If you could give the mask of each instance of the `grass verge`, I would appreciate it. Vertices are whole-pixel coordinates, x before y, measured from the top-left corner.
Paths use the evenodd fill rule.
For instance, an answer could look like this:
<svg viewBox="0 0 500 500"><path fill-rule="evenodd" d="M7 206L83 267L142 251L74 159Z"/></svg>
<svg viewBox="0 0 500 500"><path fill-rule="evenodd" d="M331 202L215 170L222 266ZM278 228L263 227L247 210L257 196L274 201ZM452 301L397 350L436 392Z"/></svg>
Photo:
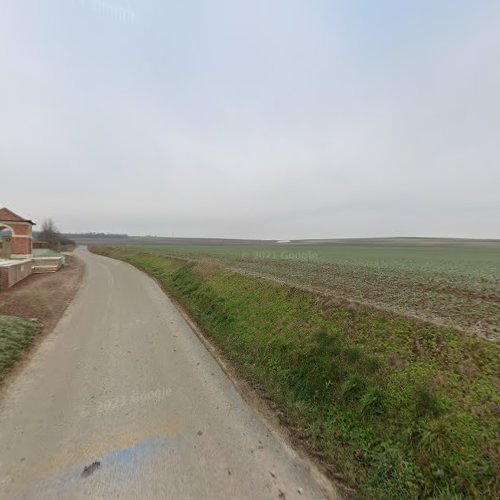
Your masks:
<svg viewBox="0 0 500 500"><path fill-rule="evenodd" d="M238 274L213 264L181 261L121 248L93 248L96 252L126 261L154 276L183 304L209 337L234 364L242 375L265 391L282 410L299 437L330 471L342 474L346 483L356 488L361 498L495 498L500 494L498 415L500 404L497 372L500 360L498 345L470 335L320 296L268 281Z"/></svg>
<svg viewBox="0 0 500 500"><path fill-rule="evenodd" d="M24 319L13 316L0 315L0 381L7 371L18 358L23 350L27 348L33 341L39 330L39 325L37 322Z"/></svg>

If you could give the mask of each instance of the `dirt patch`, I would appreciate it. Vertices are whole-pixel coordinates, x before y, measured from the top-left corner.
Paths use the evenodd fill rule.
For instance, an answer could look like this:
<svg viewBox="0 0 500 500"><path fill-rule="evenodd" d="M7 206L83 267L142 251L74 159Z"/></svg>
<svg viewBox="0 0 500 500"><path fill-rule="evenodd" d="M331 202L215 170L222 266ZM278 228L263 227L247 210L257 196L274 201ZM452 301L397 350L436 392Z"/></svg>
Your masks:
<svg viewBox="0 0 500 500"><path fill-rule="evenodd" d="M9 289L0 292L0 314L16 316L28 319L35 319L41 323L43 333L52 330L80 286L83 277L84 265L82 261L74 256L67 256L65 266L55 273L39 274L34 274Z"/></svg>
<svg viewBox="0 0 500 500"><path fill-rule="evenodd" d="M4 389L9 383L22 369L45 336L53 329L80 287L84 273L84 263L75 256L66 256L66 265L57 272L44 274L34 274L10 288L0 292L0 315L15 316L28 319L36 319L41 326L41 330L35 341L25 350L21 354L17 361L0 381L0 398Z"/></svg>
<svg viewBox="0 0 500 500"><path fill-rule="evenodd" d="M195 261L195 266L196 272L204 278L209 278L213 276L222 269L223 266L220 264L212 261L208 259L206 259L199 261Z"/></svg>

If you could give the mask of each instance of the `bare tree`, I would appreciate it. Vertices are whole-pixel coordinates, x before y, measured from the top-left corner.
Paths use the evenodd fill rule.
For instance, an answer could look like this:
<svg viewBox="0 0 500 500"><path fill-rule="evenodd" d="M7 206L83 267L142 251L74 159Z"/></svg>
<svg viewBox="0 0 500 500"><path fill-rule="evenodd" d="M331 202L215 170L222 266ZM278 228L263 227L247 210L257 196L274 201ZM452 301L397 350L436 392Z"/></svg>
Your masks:
<svg viewBox="0 0 500 500"><path fill-rule="evenodd" d="M49 244L49 248L56 250L58 247L61 237L60 233L51 218L44 220L41 230L38 234L37 239L45 242Z"/></svg>

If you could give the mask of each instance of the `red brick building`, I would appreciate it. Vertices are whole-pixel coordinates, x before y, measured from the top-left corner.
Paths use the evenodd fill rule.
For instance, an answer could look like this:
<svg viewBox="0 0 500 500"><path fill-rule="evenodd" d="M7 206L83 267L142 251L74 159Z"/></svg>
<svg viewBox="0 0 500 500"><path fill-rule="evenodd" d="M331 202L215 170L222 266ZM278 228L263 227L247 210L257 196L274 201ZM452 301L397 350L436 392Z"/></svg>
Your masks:
<svg viewBox="0 0 500 500"><path fill-rule="evenodd" d="M6 229L10 230L11 234L8 238L6 245L8 249L8 255L3 256L12 259L32 259L33 255L32 254L32 226L35 225L31 220L25 219L5 207L0 209L0 230Z"/></svg>

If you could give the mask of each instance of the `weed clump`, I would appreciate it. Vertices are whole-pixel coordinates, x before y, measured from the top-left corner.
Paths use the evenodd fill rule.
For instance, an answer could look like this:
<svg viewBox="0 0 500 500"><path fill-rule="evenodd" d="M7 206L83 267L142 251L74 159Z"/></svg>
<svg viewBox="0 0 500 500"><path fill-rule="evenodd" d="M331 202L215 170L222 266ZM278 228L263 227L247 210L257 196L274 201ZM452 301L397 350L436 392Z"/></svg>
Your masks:
<svg viewBox="0 0 500 500"><path fill-rule="evenodd" d="M341 398L345 401L351 401L359 395L362 390L363 386L363 382L360 376L355 374L346 379L341 386Z"/></svg>
<svg viewBox="0 0 500 500"><path fill-rule="evenodd" d="M361 399L361 403L362 413L369 416L379 416L383 415L386 406L386 402L385 393L380 387L376 386L372 386L364 393Z"/></svg>
<svg viewBox="0 0 500 500"><path fill-rule="evenodd" d="M343 351L345 352L345 356L348 362L352 363L356 363L361 357L362 356L362 352L360 348L358 347L348 347Z"/></svg>
<svg viewBox="0 0 500 500"><path fill-rule="evenodd" d="M441 404L436 396L429 387L419 383L415 390L415 408L417 417L422 417L428 415L435 417L441 413L443 409Z"/></svg>
<svg viewBox="0 0 500 500"><path fill-rule="evenodd" d="M364 368L367 373L372 374L374 373L381 368L382 364L381 360L377 358L369 356L365 360L364 364Z"/></svg>

